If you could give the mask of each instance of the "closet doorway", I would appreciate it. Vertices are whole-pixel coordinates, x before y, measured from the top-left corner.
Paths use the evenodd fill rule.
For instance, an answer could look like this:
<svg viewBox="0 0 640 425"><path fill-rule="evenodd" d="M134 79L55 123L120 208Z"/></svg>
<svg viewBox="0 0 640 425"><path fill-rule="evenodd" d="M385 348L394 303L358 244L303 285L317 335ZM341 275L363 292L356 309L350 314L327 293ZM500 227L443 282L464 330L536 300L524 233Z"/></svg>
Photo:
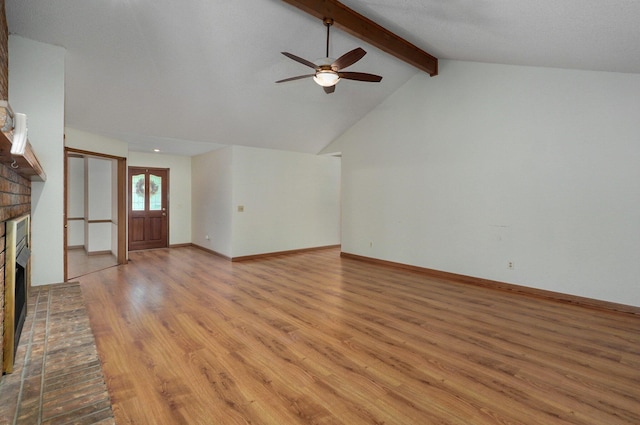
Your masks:
<svg viewBox="0 0 640 425"><path fill-rule="evenodd" d="M73 149L65 147L64 236L65 253L64 264L65 281L67 281L92 272L127 262L126 241L126 158Z"/></svg>

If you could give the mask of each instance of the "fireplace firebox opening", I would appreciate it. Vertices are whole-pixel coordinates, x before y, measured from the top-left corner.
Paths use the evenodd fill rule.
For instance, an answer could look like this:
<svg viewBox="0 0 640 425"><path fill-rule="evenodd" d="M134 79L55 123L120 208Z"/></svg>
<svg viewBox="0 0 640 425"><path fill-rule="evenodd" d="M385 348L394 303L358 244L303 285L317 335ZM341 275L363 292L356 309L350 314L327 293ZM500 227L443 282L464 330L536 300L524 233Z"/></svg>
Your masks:
<svg viewBox="0 0 640 425"><path fill-rule="evenodd" d="M5 303L4 342L4 357L3 372L9 373L13 372L16 352L27 312L28 289L30 285L30 214L6 221L5 272Z"/></svg>

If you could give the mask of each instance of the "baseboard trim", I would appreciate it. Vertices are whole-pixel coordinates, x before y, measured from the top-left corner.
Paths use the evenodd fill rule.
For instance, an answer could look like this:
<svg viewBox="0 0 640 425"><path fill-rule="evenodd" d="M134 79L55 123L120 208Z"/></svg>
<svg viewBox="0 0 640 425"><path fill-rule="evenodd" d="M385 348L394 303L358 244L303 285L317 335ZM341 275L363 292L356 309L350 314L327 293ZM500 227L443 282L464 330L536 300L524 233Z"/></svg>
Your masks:
<svg viewBox="0 0 640 425"><path fill-rule="evenodd" d="M195 248L195 245L191 243L184 243L180 244L173 244L169 245L169 248L176 248L187 247L194 246Z"/></svg>
<svg viewBox="0 0 640 425"><path fill-rule="evenodd" d="M307 252L320 250L340 248L341 245L333 245L307 248L275 252L259 254L243 256L235 257L232 258L231 261L236 262L246 261L250 260L261 259L285 255L297 254Z"/></svg>
<svg viewBox="0 0 640 425"><path fill-rule="evenodd" d="M223 258L229 261L234 262L239 262L272 257L295 254L306 252L319 250L340 248L341 245L333 245L300 249L275 252L251 255L235 257L230 257L213 250L191 243L193 244L187 244L184 246L191 246L209 253Z"/></svg>
<svg viewBox="0 0 640 425"><path fill-rule="evenodd" d="M113 254L112 251L108 250L105 250L101 251L95 251L87 252L88 257L89 256L100 255L109 254Z"/></svg>
<svg viewBox="0 0 640 425"><path fill-rule="evenodd" d="M206 252L213 255L223 258L229 261L233 260L229 257L216 251L203 247L199 245L193 243L188 245Z"/></svg>
<svg viewBox="0 0 640 425"><path fill-rule="evenodd" d="M550 300L557 302L591 308L611 312L640 315L640 307L633 306L556 292L496 281L432 269L384 260L344 252L340 252L341 257L422 273L430 277L483 287L522 295Z"/></svg>

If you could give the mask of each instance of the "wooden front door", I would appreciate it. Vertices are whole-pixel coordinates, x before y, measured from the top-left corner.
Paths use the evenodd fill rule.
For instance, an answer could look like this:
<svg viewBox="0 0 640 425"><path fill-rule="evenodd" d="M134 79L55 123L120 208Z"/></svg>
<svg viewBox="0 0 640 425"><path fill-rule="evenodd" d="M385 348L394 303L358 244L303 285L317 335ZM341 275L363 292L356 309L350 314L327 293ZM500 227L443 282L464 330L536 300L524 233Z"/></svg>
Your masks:
<svg viewBox="0 0 640 425"><path fill-rule="evenodd" d="M167 237L168 233L168 169L129 167L128 178L129 224L128 237L129 251L136 250L168 247Z"/></svg>

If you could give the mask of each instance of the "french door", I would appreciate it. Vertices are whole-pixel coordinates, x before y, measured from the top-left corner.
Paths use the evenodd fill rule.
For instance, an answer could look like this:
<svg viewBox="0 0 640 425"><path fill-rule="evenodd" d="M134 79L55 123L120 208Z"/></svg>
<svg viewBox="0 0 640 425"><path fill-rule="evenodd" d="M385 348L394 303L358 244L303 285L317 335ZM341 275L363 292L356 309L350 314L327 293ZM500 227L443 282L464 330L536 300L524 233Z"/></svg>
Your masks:
<svg viewBox="0 0 640 425"><path fill-rule="evenodd" d="M169 173L168 169L129 167L128 178L128 198L129 202L128 237L129 251L136 250L168 247L168 181Z"/></svg>

